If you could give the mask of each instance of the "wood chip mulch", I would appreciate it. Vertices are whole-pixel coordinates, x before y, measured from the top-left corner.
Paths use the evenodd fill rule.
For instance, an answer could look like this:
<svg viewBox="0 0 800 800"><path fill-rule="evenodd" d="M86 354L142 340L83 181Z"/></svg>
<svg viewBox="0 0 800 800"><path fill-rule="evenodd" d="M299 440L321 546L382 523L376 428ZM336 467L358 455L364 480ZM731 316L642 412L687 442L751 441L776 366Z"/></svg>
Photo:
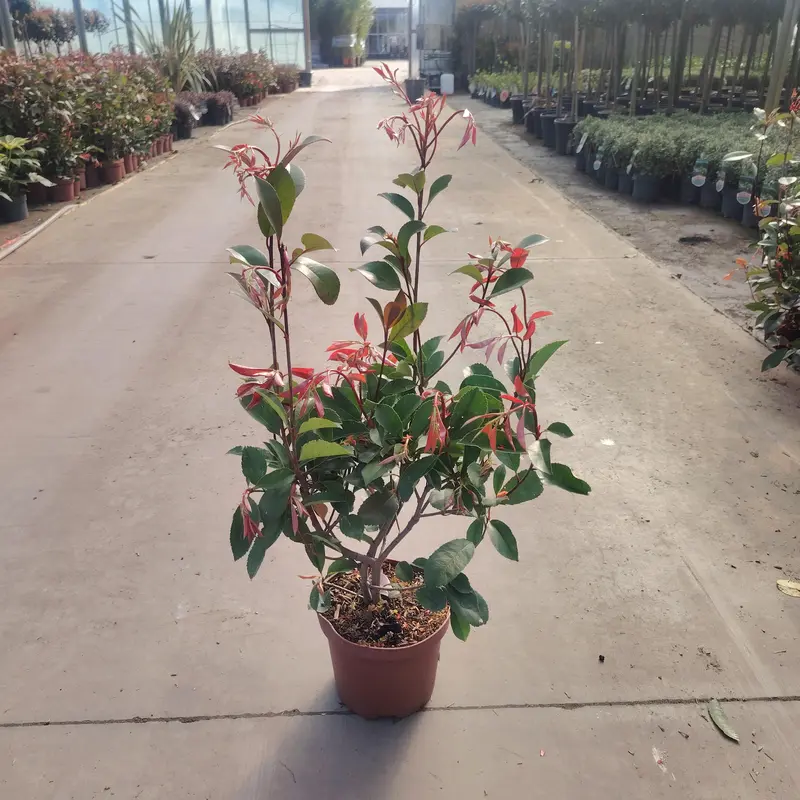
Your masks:
<svg viewBox="0 0 800 800"><path fill-rule="evenodd" d="M390 582L398 585L399 591L387 588L388 596L383 596L378 604L366 606L359 595L359 575L357 570L345 573L340 573L325 579L325 587L330 590L332 599L331 608L323 615L343 638L355 643L376 647L399 647L417 643L429 637L440 627L447 617L447 610L432 612L418 605L415 598L415 590L423 585L423 571L415 567L414 581L408 583L400 581L395 577L393 564L385 563L383 569Z"/></svg>

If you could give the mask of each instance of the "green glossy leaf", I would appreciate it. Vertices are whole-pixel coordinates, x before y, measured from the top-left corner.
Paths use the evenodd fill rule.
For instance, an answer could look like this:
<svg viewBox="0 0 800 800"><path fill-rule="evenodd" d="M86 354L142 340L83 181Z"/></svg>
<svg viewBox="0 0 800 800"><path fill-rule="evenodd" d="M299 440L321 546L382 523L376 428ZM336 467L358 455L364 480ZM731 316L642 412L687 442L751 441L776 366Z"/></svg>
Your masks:
<svg viewBox="0 0 800 800"><path fill-rule="evenodd" d="M551 442L546 439L540 439L532 442L527 449L532 466L541 473L545 474L549 474L551 469L550 456Z"/></svg>
<svg viewBox="0 0 800 800"><path fill-rule="evenodd" d="M273 187L278 197L280 205L282 217L282 224L286 223L292 211L297 195L295 183L286 167L277 164L271 171L267 179L268 183Z"/></svg>
<svg viewBox="0 0 800 800"><path fill-rule="evenodd" d="M267 256L261 251L254 247L247 245L233 246L226 251L230 254L230 262L243 264L247 266L269 266Z"/></svg>
<svg viewBox="0 0 800 800"><path fill-rule="evenodd" d="M465 428L470 420L474 420L469 427L480 428L486 421L473 419L487 413L488 409L488 403L483 391L476 387L469 387L463 391L453 407L450 415L449 428L454 432L461 428Z"/></svg>
<svg viewBox="0 0 800 800"><path fill-rule="evenodd" d="M421 399L415 394L406 394L397 399L393 406L395 410L404 422L409 420L422 403Z"/></svg>
<svg viewBox="0 0 800 800"><path fill-rule="evenodd" d="M257 176L255 179L261 208L269 224L270 229L280 238L282 236L283 222L283 213L280 199L274 187L267 181Z"/></svg>
<svg viewBox="0 0 800 800"><path fill-rule="evenodd" d="M427 455L406 464L401 468L400 477L398 484L398 493L400 497L404 502L409 500L413 494L413 490L419 481L433 468L437 461L437 456Z"/></svg>
<svg viewBox="0 0 800 800"><path fill-rule="evenodd" d="M368 496L359 508L358 515L366 524L375 525L381 525L395 517L399 508L399 502L396 494L387 489L382 489Z"/></svg>
<svg viewBox="0 0 800 800"><path fill-rule="evenodd" d="M557 350L567 343L565 339L564 341L556 341L545 345L534 353L529 363L527 371L528 374L534 376L538 375L545 363L554 355Z"/></svg>
<svg viewBox="0 0 800 800"><path fill-rule="evenodd" d="M448 187L452 179L452 175L441 175L433 181L430 186L428 200L428 206L432 203L436 196Z"/></svg>
<svg viewBox="0 0 800 800"><path fill-rule="evenodd" d="M301 238L301 242L306 252L310 252L322 250L336 250L327 239L317 234L311 233L305 233Z"/></svg>
<svg viewBox="0 0 800 800"><path fill-rule="evenodd" d="M519 504L525 502L538 498L543 492L543 486L542 481L536 471L531 469L524 472L519 475L514 477L505 485L504 490L507 494L506 504L511 505Z"/></svg>
<svg viewBox="0 0 800 800"><path fill-rule="evenodd" d="M499 554L508 559L514 561L519 561L517 542L511 530L507 524L499 520L491 520L489 523L489 535L492 543Z"/></svg>
<svg viewBox="0 0 800 800"><path fill-rule="evenodd" d="M707 705L709 715L717 728L728 738L739 743L739 737L726 716L719 700L715 699L711 699Z"/></svg>
<svg viewBox="0 0 800 800"><path fill-rule="evenodd" d="M476 546L483 540L485 533L485 519L479 518L472 521L469 526L466 533L466 538Z"/></svg>
<svg viewBox="0 0 800 800"><path fill-rule="evenodd" d="M417 437L427 430L429 425L430 417L433 405L433 398L426 398L418 407L413 415L411 425L411 432L412 436Z"/></svg>
<svg viewBox="0 0 800 800"><path fill-rule="evenodd" d="M420 327L426 316L428 308L428 303L421 302L409 305L395 324L391 329L389 339L393 342L403 339L413 333Z"/></svg>
<svg viewBox="0 0 800 800"><path fill-rule="evenodd" d="M495 494L500 492L505 481L506 473L506 468L502 463L496 467L493 473L493 487Z"/></svg>
<svg viewBox="0 0 800 800"><path fill-rule="evenodd" d="M320 594L319 590L316 584L315 584L310 593L309 600L309 608L321 614L326 612L331 608L332 600L330 590L326 590L324 593Z"/></svg>
<svg viewBox="0 0 800 800"><path fill-rule="evenodd" d="M481 272L477 266L473 264L467 264L449 273L452 274L458 274L456 273L464 274L476 281L482 281L483 277Z"/></svg>
<svg viewBox="0 0 800 800"><path fill-rule="evenodd" d="M378 461L374 461L366 464L361 470L361 474L364 486L366 486L377 480L391 470L392 466L391 464L383 464Z"/></svg>
<svg viewBox="0 0 800 800"><path fill-rule="evenodd" d="M298 429L298 435L301 435L310 431L322 429L340 428L341 424L331 419L318 417L313 417L307 419L302 422Z"/></svg>
<svg viewBox="0 0 800 800"><path fill-rule="evenodd" d="M259 227L262 234L265 238L272 236L275 232L268 219L262 204L259 202L257 213L257 218Z"/></svg>
<svg viewBox="0 0 800 800"><path fill-rule="evenodd" d="M241 509L238 505L233 514L230 529L230 540L231 550L235 561L246 555L250 547L251 543L244 535L243 517Z"/></svg>
<svg viewBox="0 0 800 800"><path fill-rule="evenodd" d="M413 236L426 228L425 223L419 220L412 219L401 227L397 235L397 241L400 252L407 256L410 241Z"/></svg>
<svg viewBox="0 0 800 800"><path fill-rule="evenodd" d="M439 235L446 232L450 232L450 230L438 225L432 225L427 227L423 237L423 241L426 242Z"/></svg>
<svg viewBox="0 0 800 800"><path fill-rule="evenodd" d="M247 571L251 580L255 577L263 561L266 551L271 547L280 536L282 529L282 518L278 517L265 524L262 534L255 538L249 552L247 560Z"/></svg>
<svg viewBox="0 0 800 800"><path fill-rule="evenodd" d="M415 594L417 601L422 607L434 612L442 611L447 605L447 593L443 587L422 586L417 590Z"/></svg>
<svg viewBox="0 0 800 800"><path fill-rule="evenodd" d="M565 423L559 422L555 422L548 426L547 430L555 434L564 438L569 438L573 436L573 433L569 427Z"/></svg>
<svg viewBox="0 0 800 800"><path fill-rule="evenodd" d="M360 250L362 255L364 255L368 249L375 245L383 239L386 232L381 228L382 233L374 232L369 233L360 239Z"/></svg>
<svg viewBox="0 0 800 800"><path fill-rule="evenodd" d="M339 573L349 572L357 568L356 562L349 558L338 558L331 562L327 570L327 575L333 575Z"/></svg>
<svg viewBox="0 0 800 800"><path fill-rule="evenodd" d="M397 438L401 436L403 432L403 423L397 412L389 404L383 403L375 407L375 418L377 422L383 430L386 436L393 438Z"/></svg>
<svg viewBox="0 0 800 800"><path fill-rule="evenodd" d="M451 608L450 617L451 627L452 631L459 640L466 641L470 632L470 626L468 622Z"/></svg>
<svg viewBox="0 0 800 800"><path fill-rule="evenodd" d="M256 485L266 472L266 455L262 449L250 446L246 446L242 448L241 463L242 472L247 481L252 485Z"/></svg>
<svg viewBox="0 0 800 800"><path fill-rule="evenodd" d="M761 371L763 372L774 368L781 364L790 350L787 348L778 348L763 360L761 367Z"/></svg>
<svg viewBox="0 0 800 800"><path fill-rule="evenodd" d="M327 305L333 305L337 300L340 290L340 281L334 270L315 261L305 256L299 256L292 266L308 278L320 300Z"/></svg>
<svg viewBox="0 0 800 800"><path fill-rule="evenodd" d="M552 463L549 475L545 478L550 484L577 494L588 495L591 490L590 484L576 477L568 466L556 463Z"/></svg>
<svg viewBox="0 0 800 800"><path fill-rule="evenodd" d="M405 582L413 582L415 575L412 567L407 561L399 561L395 568L395 574L398 580Z"/></svg>
<svg viewBox="0 0 800 800"><path fill-rule="evenodd" d="M537 234L532 234L525 237L517 244L518 248L528 249L548 242L550 238Z"/></svg>
<svg viewBox="0 0 800 800"><path fill-rule="evenodd" d="M381 193L378 196L386 199L410 219L414 219L416 215L414 208L410 201L402 195L395 193Z"/></svg>
<svg viewBox="0 0 800 800"><path fill-rule="evenodd" d="M311 459L345 455L348 456L352 455L352 449L343 446L337 443L316 439L303 444L300 455L300 461L306 461Z"/></svg>
<svg viewBox="0 0 800 800"><path fill-rule="evenodd" d="M342 516L339 521L339 529L343 535L360 541L365 541L364 526L364 521L356 515L351 514Z"/></svg>
<svg viewBox="0 0 800 800"><path fill-rule="evenodd" d="M357 271L363 275L377 288L389 291L398 291L401 287L400 277L394 268L385 261L374 261L368 263L361 267L351 269L351 271Z"/></svg>
<svg viewBox="0 0 800 800"><path fill-rule="evenodd" d="M488 608L483 598L470 587L465 591L460 591L449 585L447 589L447 598L450 605L451 615L455 613L457 617L471 627L480 627L488 621Z"/></svg>
<svg viewBox="0 0 800 800"><path fill-rule="evenodd" d="M430 497L430 503L432 507L438 510L446 510L452 501L454 493L453 488L445 488L443 489L436 489L431 492Z"/></svg>
<svg viewBox="0 0 800 800"><path fill-rule="evenodd" d="M306 185L306 177L304 172L300 167L290 162L289 164L285 165L294 183L295 189L295 195L298 196L302 193Z"/></svg>
<svg viewBox="0 0 800 800"><path fill-rule="evenodd" d="M533 279L533 274L528 270L522 267L514 269L510 269L501 275L495 283L489 298L493 299L507 293L520 288Z"/></svg>
<svg viewBox="0 0 800 800"><path fill-rule="evenodd" d="M425 584L429 586L444 587L463 571L474 555L475 547L473 543L467 539L455 539L444 544L435 550L427 560L425 568Z"/></svg>

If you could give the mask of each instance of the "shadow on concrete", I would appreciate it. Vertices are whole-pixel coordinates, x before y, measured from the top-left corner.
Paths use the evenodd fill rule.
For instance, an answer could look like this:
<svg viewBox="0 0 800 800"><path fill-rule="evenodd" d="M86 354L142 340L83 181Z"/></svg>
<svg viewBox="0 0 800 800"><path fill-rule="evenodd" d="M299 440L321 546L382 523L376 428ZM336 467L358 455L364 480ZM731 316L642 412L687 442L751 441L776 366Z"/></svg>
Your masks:
<svg viewBox="0 0 800 800"><path fill-rule="evenodd" d="M343 708L341 712L294 717L281 725L282 739L264 744L266 753L259 767L242 785L234 796L235 800L296 800L360 797L367 787L379 787L373 797L378 800L388 788L397 765L403 763L407 749L423 722L425 714L417 714L404 719L368 721L349 713ZM310 704L311 708L331 707L330 697L336 693L332 682Z"/></svg>

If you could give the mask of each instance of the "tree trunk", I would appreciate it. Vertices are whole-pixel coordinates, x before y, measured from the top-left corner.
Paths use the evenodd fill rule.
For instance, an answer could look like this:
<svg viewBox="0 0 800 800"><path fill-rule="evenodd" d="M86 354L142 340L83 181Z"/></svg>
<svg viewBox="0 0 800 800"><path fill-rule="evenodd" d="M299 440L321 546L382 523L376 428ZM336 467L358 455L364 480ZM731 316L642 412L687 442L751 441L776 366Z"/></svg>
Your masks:
<svg viewBox="0 0 800 800"><path fill-rule="evenodd" d="M766 104L766 97L772 57L774 53L778 36L779 22L775 21L770 35L769 44L762 53L762 57L764 60L763 70L760 81L759 90L759 95L761 100L762 106ZM787 0L787 6L792 1Z"/></svg>
<svg viewBox="0 0 800 800"><path fill-rule="evenodd" d="M635 117L637 105L638 80L639 70L639 61L640 53L639 42L642 37L642 25L638 23L634 23L634 44L633 48L634 58L634 64L633 75L630 93L629 117Z"/></svg>
<svg viewBox="0 0 800 800"><path fill-rule="evenodd" d="M690 35L693 28L688 18L688 3L685 2L682 9L681 16L676 25L676 30L673 42L669 89L668 107L672 108L677 101L681 91L685 69Z"/></svg>
<svg viewBox="0 0 800 800"><path fill-rule="evenodd" d="M773 53L773 67L764 107L767 114L778 108L780 101L780 95L784 82L785 74L788 69L791 56L791 38L794 34L800 8L800 0L786 0L784 15L780 25L780 31Z"/></svg>
<svg viewBox="0 0 800 800"><path fill-rule="evenodd" d="M692 78L692 67L694 48L693 50L694 40L694 25L692 25L689 33L688 56L688 70L687 83L690 83Z"/></svg>
<svg viewBox="0 0 800 800"><path fill-rule="evenodd" d="M792 89L796 87L795 79L798 63L798 48L800 45L800 35L795 34L790 65L786 75L784 85L787 102L791 95Z"/></svg>
<svg viewBox="0 0 800 800"><path fill-rule="evenodd" d="M528 65L529 57L529 23L526 19L520 22L521 36L521 56L522 64L521 73L523 86L522 91L523 97L527 97L529 84L529 69Z"/></svg>
<svg viewBox="0 0 800 800"><path fill-rule="evenodd" d="M610 54L610 40L608 34L608 29L603 29L603 46L600 65L600 70L599 75L597 96L599 100L603 96L603 89L607 89L608 83L605 78L605 73ZM608 102L608 97L606 92L606 102Z"/></svg>
<svg viewBox="0 0 800 800"><path fill-rule="evenodd" d="M740 46L734 67L731 89L729 94L728 103L728 108L732 108L732 105L740 71L747 39L747 29L743 28Z"/></svg>
<svg viewBox="0 0 800 800"><path fill-rule="evenodd" d="M546 105L547 109L551 108L552 95L551 90L551 83L553 67L553 46L554 42L551 38L551 34L547 32L545 39L547 44L546 81L546 95L547 93Z"/></svg>
<svg viewBox="0 0 800 800"><path fill-rule="evenodd" d="M583 63L583 54L586 38L586 31L580 29L579 18L576 13L574 23L573 49L574 53L573 84L571 114L571 119L573 122L577 121L578 99L581 72Z"/></svg>
<svg viewBox="0 0 800 800"><path fill-rule="evenodd" d="M721 87L724 88L724 82L726 74L727 62L729 54L729 50L731 42L732 34L735 28L734 24L728 26L721 72Z"/></svg>
<svg viewBox="0 0 800 800"><path fill-rule="evenodd" d="M707 109L713 84L719 48L721 40L723 24L721 20L714 18L712 25L712 30L707 53L704 61L703 70L702 95L700 113L704 113Z"/></svg>
<svg viewBox="0 0 800 800"><path fill-rule="evenodd" d="M663 67L664 53L666 49L666 41L668 30L665 32L663 46L662 46L660 33L656 35L655 40L654 86L655 108L658 109L660 105L660 100L662 73Z"/></svg>
<svg viewBox="0 0 800 800"><path fill-rule="evenodd" d="M742 82L743 94L746 93L752 67L758 43L759 35L758 29L754 28L751 34L751 38L746 59L746 62Z"/></svg>
<svg viewBox="0 0 800 800"><path fill-rule="evenodd" d="M536 90L537 100L540 100L542 88L543 66L544 46L543 23L540 19L538 27L537 61L537 85Z"/></svg>
<svg viewBox="0 0 800 800"><path fill-rule="evenodd" d="M564 78L564 64L565 42L565 37L563 29L560 34L559 51L559 70L557 96L557 116L561 117L563 96Z"/></svg>

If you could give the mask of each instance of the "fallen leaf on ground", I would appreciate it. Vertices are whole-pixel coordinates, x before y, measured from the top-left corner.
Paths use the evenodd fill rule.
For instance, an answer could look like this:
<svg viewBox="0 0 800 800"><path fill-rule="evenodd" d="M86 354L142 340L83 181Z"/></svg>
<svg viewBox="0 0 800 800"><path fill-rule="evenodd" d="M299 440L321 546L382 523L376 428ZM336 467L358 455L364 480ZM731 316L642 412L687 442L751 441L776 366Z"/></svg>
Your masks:
<svg viewBox="0 0 800 800"><path fill-rule="evenodd" d="M788 596L800 598L800 582L784 579L779 579L777 582L777 586L780 591Z"/></svg>
<svg viewBox="0 0 800 800"><path fill-rule="evenodd" d="M717 699L711 699L708 704L709 715L716 726L726 737L734 741L739 742L739 736L732 727L729 722L720 703Z"/></svg>

